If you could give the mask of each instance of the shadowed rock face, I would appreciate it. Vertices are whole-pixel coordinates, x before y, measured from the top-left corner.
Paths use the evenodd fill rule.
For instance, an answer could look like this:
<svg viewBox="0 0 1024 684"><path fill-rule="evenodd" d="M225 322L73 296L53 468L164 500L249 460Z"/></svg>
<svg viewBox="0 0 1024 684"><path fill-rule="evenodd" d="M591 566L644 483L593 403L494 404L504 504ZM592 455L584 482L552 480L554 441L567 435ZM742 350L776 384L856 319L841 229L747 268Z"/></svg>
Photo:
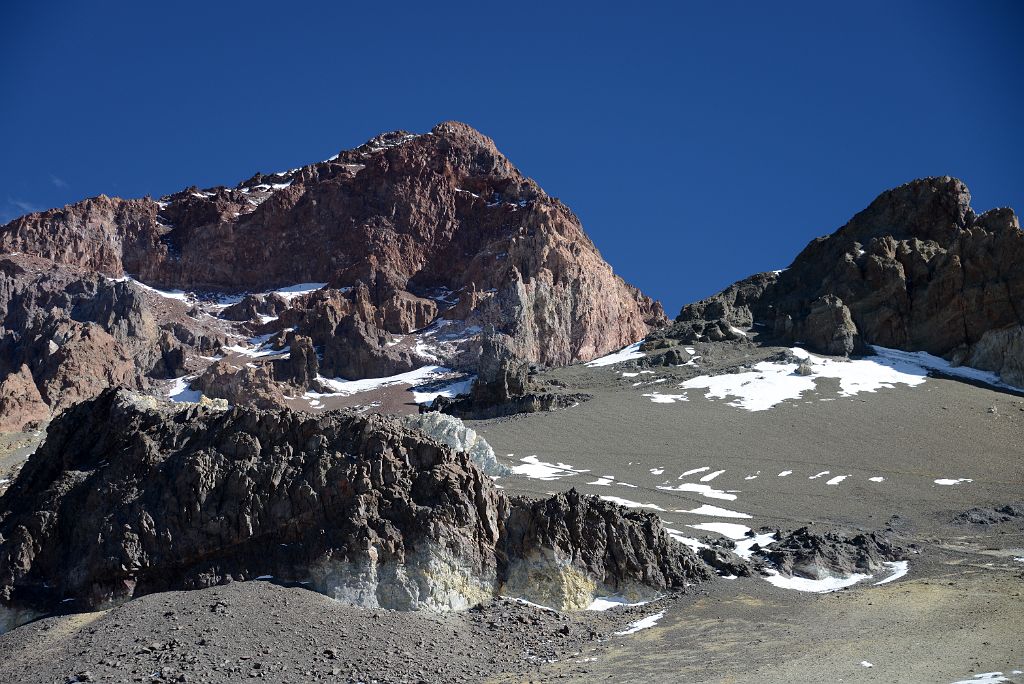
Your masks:
<svg viewBox="0 0 1024 684"><path fill-rule="evenodd" d="M25 216L0 228L0 252L20 251L114 276L127 272L152 285L190 289L255 290L301 282L329 282L336 287L365 286L375 315L362 319L393 333L423 327L438 313L436 303L419 295L443 288L459 300L450 314L474 325L493 324L516 340L516 353L526 360L555 366L590 359L635 341L665 319L659 306L614 275L584 232L575 214L520 173L487 138L464 124L448 122L419 137L402 132L383 135L331 159L282 174L258 175L234 188L188 189L159 202L100 197L55 210ZM264 303L250 301L227 314L233 317L271 309Z"/></svg>
<svg viewBox="0 0 1024 684"><path fill-rule="evenodd" d="M162 299L127 281L114 281L95 274L21 255L0 257L0 431L17 431L29 422L45 420L51 414L112 386L146 389L154 378L171 378L182 375L186 349L198 353L213 353L224 337L187 317L185 305Z"/></svg>
<svg viewBox="0 0 1024 684"><path fill-rule="evenodd" d="M782 575L814 579L823 579L829 577L845 577L855 573L870 574L881 568L884 563L904 558L906 553L883 534L872 532L847 537L834 532L816 533L805 527L786 534L769 548L759 551L757 555L773 564Z"/></svg>
<svg viewBox="0 0 1024 684"><path fill-rule="evenodd" d="M461 609L501 591L566 607L584 607L598 591L639 593L678 588L711 575L689 550L668 538L658 518L570 492L541 503L507 498L466 454L449 448L393 418L332 412L315 416L289 412L165 405L151 398L111 390L64 412L50 426L47 438L0 501L0 606L8 611L47 611L69 598L79 610L98 608L155 591L206 587L227 581L270 575L283 581L306 582L313 589L357 605L403 609Z"/></svg>
<svg viewBox="0 0 1024 684"><path fill-rule="evenodd" d="M531 380L529 364L515 355L513 342L509 337L490 329L482 336L480 354L476 364L477 376L472 385L469 395L454 398L438 397L429 406L421 405L421 411L439 411L462 418L481 419L552 410L568 407L590 399L591 395L579 393L567 394L553 392L548 388L538 386Z"/></svg>
<svg viewBox="0 0 1024 684"><path fill-rule="evenodd" d="M709 299L684 307L675 323L664 334L699 339L705 328L759 324L758 330L780 343L800 343L822 353L845 354L862 352L867 344L925 352L1000 373L1006 382L1024 386L1024 237L1016 217L1010 209L994 209L978 216L970 207L970 192L960 180L946 177L917 180L884 193L834 234L813 240L783 272L756 275Z"/></svg>

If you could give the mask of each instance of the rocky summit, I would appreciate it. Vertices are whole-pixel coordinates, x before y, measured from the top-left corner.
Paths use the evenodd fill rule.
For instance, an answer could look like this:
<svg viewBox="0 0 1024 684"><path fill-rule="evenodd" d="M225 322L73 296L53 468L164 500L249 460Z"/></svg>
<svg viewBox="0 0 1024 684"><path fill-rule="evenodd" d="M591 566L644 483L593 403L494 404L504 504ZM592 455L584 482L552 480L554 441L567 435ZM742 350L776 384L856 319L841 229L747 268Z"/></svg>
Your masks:
<svg viewBox="0 0 1024 684"><path fill-rule="evenodd" d="M24 350L27 344L64 346L63 337L30 329L28 318L44 318L54 307L26 314L11 311L34 303L11 303L23 277L10 272L22 268L65 273L63 285L33 282L31 288L83 289L76 279L96 279L130 277L162 290L231 294L268 291L301 283L323 284L323 290L300 300L251 295L216 313L234 321L281 315L279 324L261 327L261 335L297 325L322 350L324 371L350 379L392 375L435 361L472 368L475 334L487 324L512 337L517 355L530 362L554 366L588 360L634 341L665 320L660 306L617 277L595 248L572 211L518 171L486 137L464 124L446 121L425 134L388 133L315 164L275 174L258 174L234 187L190 188L163 198L124 199L100 196L61 208L27 215L0 227L0 253L8 254L0 292L1 340L34 361L28 365L45 401L49 371L39 365L48 354ZM132 369L104 368L107 386L121 384L125 376L176 377L163 367L153 368L149 358L173 345L215 356L194 340L202 312L193 308L190 320L156 331ZM445 325L459 352L440 357L390 349L389 341L433 324ZM124 366L119 356L137 358L106 339L108 321L87 321L98 324L87 343L98 365ZM268 384L261 379L241 377L231 381L206 379L203 386ZM4 364L0 377L20 372L21 364ZM83 395L95 395L96 389L76 388Z"/></svg>
<svg viewBox="0 0 1024 684"><path fill-rule="evenodd" d="M798 344L825 354L841 355L870 353L869 345L930 353L960 364L998 373L1008 385L1024 386L1024 238L1015 212L1004 208L975 214L966 185L953 177L921 179L885 192L835 233L813 240L785 270L755 275L708 299L683 307L673 326L658 335L686 341L736 339L751 327L781 344Z"/></svg>

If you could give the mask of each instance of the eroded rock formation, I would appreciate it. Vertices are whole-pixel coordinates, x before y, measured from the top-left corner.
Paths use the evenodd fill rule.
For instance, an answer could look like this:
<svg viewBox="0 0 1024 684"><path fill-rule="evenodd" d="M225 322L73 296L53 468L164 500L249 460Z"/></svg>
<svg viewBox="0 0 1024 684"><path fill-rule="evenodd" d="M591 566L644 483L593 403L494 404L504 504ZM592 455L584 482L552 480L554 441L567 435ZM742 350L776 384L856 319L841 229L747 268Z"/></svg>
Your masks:
<svg viewBox="0 0 1024 684"><path fill-rule="evenodd" d="M812 241L785 271L755 275L704 301L683 307L675 323L659 335L689 340L727 339L730 327L751 327L778 344L801 344L817 352L832 354L863 353L868 345L927 352L1001 374L1006 383L1024 385L1024 236L1012 210L998 208L979 215L971 209L969 189L958 179L943 177L917 180L884 193L835 233Z"/></svg>
<svg viewBox="0 0 1024 684"><path fill-rule="evenodd" d="M493 142L465 124L446 122L426 134L390 133L322 162L281 174L257 175L233 188L189 189L158 201L101 197L20 218L0 228L0 252L24 252L112 276L130 273L148 284L184 289L257 290L301 282L328 282L339 287L365 286L376 317L374 325L390 332L407 332L427 325L438 315L437 299L425 296L432 292L449 292L454 316L492 325L511 335L522 358L551 365L590 359L634 341L665 320L659 306L614 275L569 209L524 176L498 151ZM247 301L229 310L228 316L276 315L269 302Z"/></svg>
<svg viewBox="0 0 1024 684"><path fill-rule="evenodd" d="M186 305L157 296L130 281L117 281L77 268L56 266L44 260L23 255L0 256L0 431L18 430L27 423L40 420L80 400L91 398L111 385L146 390L154 379L174 378L185 373L186 351L196 354L213 353L224 341L223 335L186 315Z"/></svg>
<svg viewBox="0 0 1024 684"><path fill-rule="evenodd" d="M332 412L315 416L293 412L162 404L149 397L111 390L66 411L51 423L47 439L0 500L0 605L11 615L50 610L69 598L79 610L99 608L155 591L194 588L268 575L283 581L306 582L316 590L357 605L401 609L461 609L497 593L510 593L564 607L583 607L598 592L652 593L710 577L710 571L686 548L669 539L658 518L571 492L540 502L508 498L473 462L469 453L454 450L389 417Z"/></svg>
<svg viewBox="0 0 1024 684"><path fill-rule="evenodd" d="M880 569L884 563L904 558L905 552L884 534L872 532L846 536L830 531L819 533L805 527L785 534L768 548L758 551L757 556L769 562L783 575L815 579L824 579L830 577L846 577L858 573L870 575Z"/></svg>
<svg viewBox="0 0 1024 684"><path fill-rule="evenodd" d="M471 387L469 395L452 398L441 396L434 400L431 405L421 407L423 411L434 410L461 417L479 419L552 410L569 406L589 399L591 395L554 392L549 388L537 386L530 377L530 365L516 355L514 343L509 337L490 329L482 336L480 355L476 365L478 374Z"/></svg>

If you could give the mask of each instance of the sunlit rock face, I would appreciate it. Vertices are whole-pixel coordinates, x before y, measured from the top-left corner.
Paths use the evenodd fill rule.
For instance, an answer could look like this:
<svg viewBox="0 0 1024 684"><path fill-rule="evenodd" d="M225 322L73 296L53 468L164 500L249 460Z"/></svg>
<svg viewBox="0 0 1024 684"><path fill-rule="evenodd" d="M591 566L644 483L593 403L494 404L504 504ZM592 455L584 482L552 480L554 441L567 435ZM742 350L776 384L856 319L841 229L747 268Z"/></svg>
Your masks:
<svg viewBox="0 0 1024 684"><path fill-rule="evenodd" d="M757 275L739 282L707 300L684 306L675 323L658 336L690 341L711 341L742 338L735 328L751 328L777 344L797 344L817 352L837 355L869 352L868 345L934 354L955 363L1000 373L1004 382L1020 386L1024 380L1021 362L1024 331L1024 236L1013 210L1003 208L975 214L967 186L953 177L920 179L885 192L835 233L813 240L785 270Z"/></svg>

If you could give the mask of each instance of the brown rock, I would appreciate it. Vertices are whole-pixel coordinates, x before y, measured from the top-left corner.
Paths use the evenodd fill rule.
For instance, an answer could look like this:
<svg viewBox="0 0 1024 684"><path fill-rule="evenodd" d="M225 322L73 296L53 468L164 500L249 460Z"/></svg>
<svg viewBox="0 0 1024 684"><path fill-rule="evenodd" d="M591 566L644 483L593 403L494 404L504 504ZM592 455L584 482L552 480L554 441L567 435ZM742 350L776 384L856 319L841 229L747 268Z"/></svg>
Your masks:
<svg viewBox="0 0 1024 684"><path fill-rule="evenodd" d="M299 282L329 282L339 288L365 284L373 311L362 319L393 333L424 327L438 312L423 294L442 288L454 293L489 293L459 313L475 325L493 324L515 340L517 355L529 361L555 366L592 358L634 342L665 319L659 306L613 275L571 211L517 171L488 138L461 123L447 122L422 135L388 134L327 161L284 174L258 175L235 188L189 189L166 198L163 206L149 200L122 200L103 197L18 219L0 228L0 250L30 252L116 276L127 270L150 284L190 289L255 290Z"/></svg>
<svg viewBox="0 0 1024 684"><path fill-rule="evenodd" d="M676 323L661 335L683 338L705 334L705 330L750 321L771 340L784 344L804 343L813 350L833 354L859 353L865 344L927 352L1020 379L1019 330L1024 321L1024 235L1011 209L996 209L977 216L970 207L970 193L958 179L945 177L917 180L884 193L834 234L813 240L784 272L752 277L703 302L684 307Z"/></svg>
<svg viewBox="0 0 1024 684"><path fill-rule="evenodd" d="M0 382L0 432L16 432L24 430L32 423L42 423L49 419L50 411L39 392L27 365L22 365L18 371L10 374Z"/></svg>

